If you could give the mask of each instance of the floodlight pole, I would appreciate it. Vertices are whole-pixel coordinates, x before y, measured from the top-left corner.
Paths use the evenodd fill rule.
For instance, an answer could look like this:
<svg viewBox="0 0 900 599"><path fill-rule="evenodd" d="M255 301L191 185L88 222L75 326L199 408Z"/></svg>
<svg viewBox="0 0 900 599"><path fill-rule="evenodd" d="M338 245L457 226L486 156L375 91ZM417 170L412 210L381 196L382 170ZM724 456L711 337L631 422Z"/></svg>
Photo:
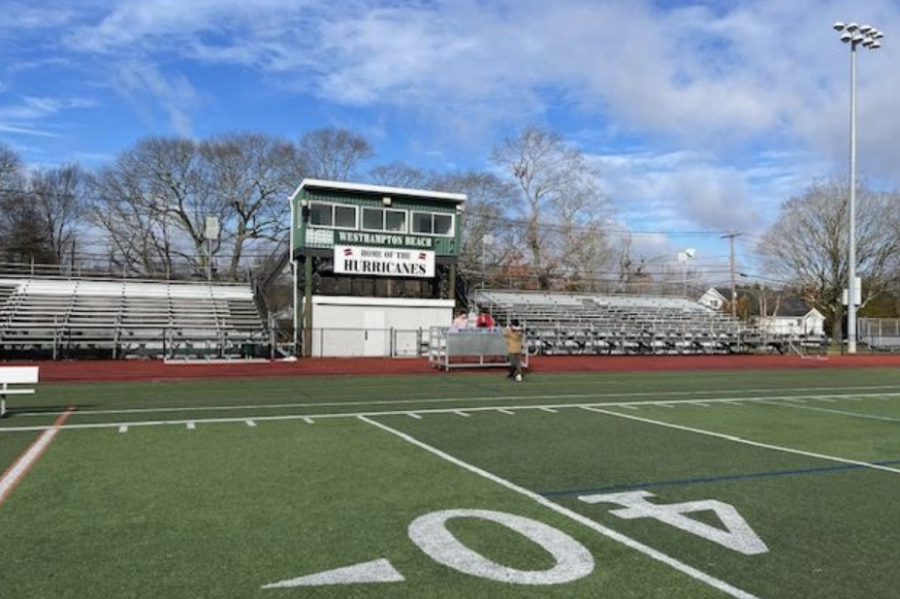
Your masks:
<svg viewBox="0 0 900 599"><path fill-rule="evenodd" d="M849 209L849 248L848 253L847 322L848 353L853 354L857 352L857 300L862 298L857 278L856 233L856 215L857 137L856 114L856 50L859 43L870 50L880 48L880 39L885 36L882 32L869 25L860 25L853 23L836 22L833 28L841 34L841 42L850 44L850 77L851 81L850 116L850 186Z"/></svg>
<svg viewBox="0 0 900 599"><path fill-rule="evenodd" d="M848 353L855 354L857 350L856 311L856 300L857 296L856 285L856 219L855 215L856 193L856 66L856 41L850 42L851 82L850 121L850 190L849 213L849 263L848 271L849 275L848 290L848 323L847 327L848 341Z"/></svg>

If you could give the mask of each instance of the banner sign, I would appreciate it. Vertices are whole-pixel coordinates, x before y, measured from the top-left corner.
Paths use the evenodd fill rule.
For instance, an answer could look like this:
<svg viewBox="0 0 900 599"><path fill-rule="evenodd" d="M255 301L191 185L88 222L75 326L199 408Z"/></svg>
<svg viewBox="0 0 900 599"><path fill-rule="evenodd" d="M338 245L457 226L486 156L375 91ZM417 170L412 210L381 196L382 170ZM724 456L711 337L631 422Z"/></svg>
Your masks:
<svg viewBox="0 0 900 599"><path fill-rule="evenodd" d="M435 251L380 248L356 246L334 245L334 272L340 274L376 276L410 277L433 278L435 269Z"/></svg>
<svg viewBox="0 0 900 599"><path fill-rule="evenodd" d="M337 237L336 242L346 244L358 245L408 247L423 248L427 249L434 247L434 240L432 237L402 234L360 232L352 231L337 231Z"/></svg>

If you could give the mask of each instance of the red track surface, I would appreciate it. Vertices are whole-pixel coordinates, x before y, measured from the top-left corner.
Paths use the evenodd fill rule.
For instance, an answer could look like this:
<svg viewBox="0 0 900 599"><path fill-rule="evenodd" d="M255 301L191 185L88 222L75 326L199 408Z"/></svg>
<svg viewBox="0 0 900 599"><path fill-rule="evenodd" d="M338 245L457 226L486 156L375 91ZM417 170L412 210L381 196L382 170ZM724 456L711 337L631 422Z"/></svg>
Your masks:
<svg viewBox="0 0 900 599"><path fill-rule="evenodd" d="M263 377L319 375L359 375L442 374L430 366L425 358L392 359L380 358L317 358L286 362L251 362L167 364L161 361L142 360L128 361L53 361L34 363L40 366L41 382L80 382L174 380L238 377L250 378ZM531 359L531 372L646 371L691 371L739 369L900 367L900 355L830 356L826 359L802 358L795 356L538 356ZM493 372L497 370L457 369L451 373Z"/></svg>

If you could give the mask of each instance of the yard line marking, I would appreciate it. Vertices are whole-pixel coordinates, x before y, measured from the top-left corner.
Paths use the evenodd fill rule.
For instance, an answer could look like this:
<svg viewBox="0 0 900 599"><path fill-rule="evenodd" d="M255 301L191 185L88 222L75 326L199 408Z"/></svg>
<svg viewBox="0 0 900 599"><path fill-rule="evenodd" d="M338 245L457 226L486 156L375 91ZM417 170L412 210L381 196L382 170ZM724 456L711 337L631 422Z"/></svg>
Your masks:
<svg viewBox="0 0 900 599"><path fill-rule="evenodd" d="M673 409L677 406L669 404L659 404L659 407L670 408L668 409Z"/></svg>
<svg viewBox="0 0 900 599"><path fill-rule="evenodd" d="M255 421L251 420L246 420L245 422L248 427L255 427L257 426Z"/></svg>
<svg viewBox="0 0 900 599"><path fill-rule="evenodd" d="M435 414L449 414L463 409L470 413L503 410L540 410L546 408L556 409L593 407L635 409L667 403L676 404L690 404L696 401L691 399L679 400L624 402L593 402L509 405L477 406L469 407L425 408L413 410L389 410L382 411L293 414L267 416L255 415L254 421L280 421L303 420L309 424L313 424L313 419L354 418L361 416L405 416L413 412L424 415ZM144 426L161 426L184 425L189 422L200 424L225 424L246 421L245 417L224 417L200 419L196 418L186 419L74 424L67 424L63 427L69 430L101 429L121 426L125 423L131 427ZM706 399L702 401L712 405L730 404L739 406L751 403L759 403L785 400L784 397L741 398L740 403L735 403L734 398ZM40 431L50 430L51 426L24 426L0 427L0 434L7 432Z"/></svg>
<svg viewBox="0 0 900 599"><path fill-rule="evenodd" d="M195 430L196 428L196 423L192 421L190 421L186 423L186 428L189 430Z"/></svg>
<svg viewBox="0 0 900 599"><path fill-rule="evenodd" d="M710 395L731 393L742 394L754 394L768 392L776 392L785 393L793 391L808 393L819 391L827 391L832 392L826 397L845 398L851 395L864 396L877 396L888 395L895 399L900 397L900 392L888 393L857 393L861 390L897 389L896 385L883 385L840 388L824 387L730 390L726 389L710 390L676 391L618 392L554 395L523 395L435 398L399 400L379 400L339 402L259 404L201 406L188 408L179 407L139 408L112 410L79 410L79 414L108 415L123 414L221 411L258 409L262 410L310 407L334 407L444 403L464 401L477 402L493 401L599 399L618 397L670 397L690 395ZM17 412L16 417L38 417L50 415L62 415L62 412ZM786 399L794 396L753 396L732 398L730 400L777 399ZM806 395L800 397L815 398L818 396ZM669 403L678 403L678 400L668 400ZM611 404L618 402L590 402ZM847 391L843 395L834 391Z"/></svg>
<svg viewBox="0 0 900 599"><path fill-rule="evenodd" d="M11 493L40 458L61 430L65 422L76 408L70 407L57 418L51 428L43 432L16 461L0 477L0 508Z"/></svg>
<svg viewBox="0 0 900 599"><path fill-rule="evenodd" d="M413 445L462 468L524 496L549 509L649 557L665 564L685 574L737 599L759 599L758 597L701 571L670 556L558 504L534 492L453 456L389 426L364 416L359 416L360 420L385 431Z"/></svg>
<svg viewBox="0 0 900 599"><path fill-rule="evenodd" d="M810 406L805 406L785 404L778 402L760 402L781 407L786 407L834 414L851 416L859 418L877 420L889 422L900 422L900 418L859 413L844 410L828 408L821 408Z"/></svg>
<svg viewBox="0 0 900 599"><path fill-rule="evenodd" d="M640 409L639 407L632 405L624 405L619 407L636 411Z"/></svg>
<svg viewBox="0 0 900 599"><path fill-rule="evenodd" d="M584 406L582 409L603 414L637 421L664 427L723 439L729 441L777 451L832 461L840 463L851 464L888 472L900 475L900 469L890 467L873 463L843 458L770 444L707 430L690 427L621 413L596 407Z"/></svg>
<svg viewBox="0 0 900 599"><path fill-rule="evenodd" d="M836 403L836 400L827 398L818 398L817 402L818 401L832 403Z"/></svg>
<svg viewBox="0 0 900 599"><path fill-rule="evenodd" d="M422 416L416 413L411 412L406 415L414 419L421 420L422 418Z"/></svg>
<svg viewBox="0 0 900 599"><path fill-rule="evenodd" d="M537 408L540 409L542 411L555 414L559 412L555 409L543 407L541 408Z"/></svg>
<svg viewBox="0 0 900 599"><path fill-rule="evenodd" d="M471 417L471 415L467 413L460 411L454 411L454 415L455 414L462 417Z"/></svg>
<svg viewBox="0 0 900 599"><path fill-rule="evenodd" d="M121 425L118 430L119 433L122 434L127 433L129 427L126 425Z"/></svg>
<svg viewBox="0 0 900 599"><path fill-rule="evenodd" d="M515 415L515 412L505 409L497 409L496 411L500 412L504 414L511 415Z"/></svg>
<svg viewBox="0 0 900 599"><path fill-rule="evenodd" d="M727 474L694 478L667 480L647 481L636 483L621 484L604 487L573 489L540 492L542 496L553 498L634 490L640 490L657 487L682 486L730 481L746 481L780 477L814 475L838 473L864 469L863 466L852 464L842 464L838 465L831 465L815 468L754 472L739 474ZM900 464L900 460L889 460L875 463L882 465Z"/></svg>

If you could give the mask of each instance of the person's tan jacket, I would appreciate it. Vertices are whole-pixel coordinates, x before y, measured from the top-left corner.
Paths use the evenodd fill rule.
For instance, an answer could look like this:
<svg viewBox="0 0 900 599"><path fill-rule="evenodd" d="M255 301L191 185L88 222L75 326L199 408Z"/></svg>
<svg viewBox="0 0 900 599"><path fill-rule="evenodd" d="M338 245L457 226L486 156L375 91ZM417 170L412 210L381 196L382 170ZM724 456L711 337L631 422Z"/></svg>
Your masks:
<svg viewBox="0 0 900 599"><path fill-rule="evenodd" d="M508 327L503 330L503 335L506 340L507 346L507 352L510 354L521 354L522 350L522 331Z"/></svg>

